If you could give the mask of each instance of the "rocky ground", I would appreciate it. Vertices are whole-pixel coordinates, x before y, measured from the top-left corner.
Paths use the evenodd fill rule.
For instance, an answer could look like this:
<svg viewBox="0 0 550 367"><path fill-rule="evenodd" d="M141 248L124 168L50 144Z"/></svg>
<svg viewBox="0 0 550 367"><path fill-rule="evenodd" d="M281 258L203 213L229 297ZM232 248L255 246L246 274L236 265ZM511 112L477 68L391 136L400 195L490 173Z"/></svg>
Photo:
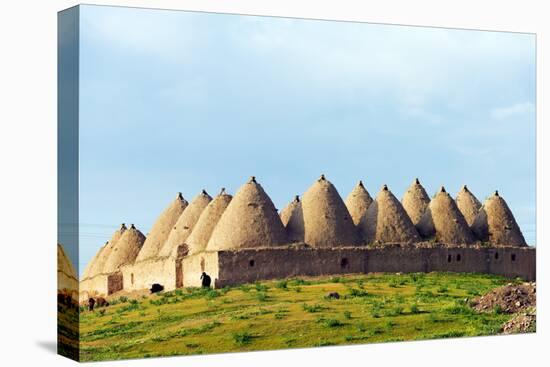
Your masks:
<svg viewBox="0 0 550 367"><path fill-rule="evenodd" d="M536 307L534 308L530 308L523 312L517 314L509 321L503 325L502 333L506 334L523 333L536 331Z"/></svg>
<svg viewBox="0 0 550 367"><path fill-rule="evenodd" d="M530 283L516 284L508 283L507 285L495 289L483 296L478 297L472 301L471 305L477 312L496 312L508 314L514 314L514 317L504 324L501 331L505 334L528 332L534 332L536 329L536 283Z"/></svg>

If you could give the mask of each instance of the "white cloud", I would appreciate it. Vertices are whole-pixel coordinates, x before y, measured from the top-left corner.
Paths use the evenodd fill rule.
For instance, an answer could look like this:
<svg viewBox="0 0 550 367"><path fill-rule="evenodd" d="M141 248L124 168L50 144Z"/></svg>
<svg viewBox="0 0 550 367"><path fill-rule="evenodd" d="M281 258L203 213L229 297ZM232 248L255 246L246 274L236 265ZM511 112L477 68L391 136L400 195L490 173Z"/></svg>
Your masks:
<svg viewBox="0 0 550 367"><path fill-rule="evenodd" d="M491 110L490 114L493 119L498 120L503 120L515 116L524 114L530 112L534 110L534 105L530 102L523 102L521 103L517 103L513 105L505 107L496 108Z"/></svg>

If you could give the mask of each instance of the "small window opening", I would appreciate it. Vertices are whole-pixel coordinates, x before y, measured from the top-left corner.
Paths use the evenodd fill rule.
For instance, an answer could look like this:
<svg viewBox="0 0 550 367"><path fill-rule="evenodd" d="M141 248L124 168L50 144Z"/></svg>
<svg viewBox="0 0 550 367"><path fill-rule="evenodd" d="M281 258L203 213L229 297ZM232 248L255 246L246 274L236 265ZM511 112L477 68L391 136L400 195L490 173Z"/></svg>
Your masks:
<svg viewBox="0 0 550 367"><path fill-rule="evenodd" d="M255 263L256 262L252 259L250 260L249 261L249 265L250 267L254 267Z"/></svg>
<svg viewBox="0 0 550 367"><path fill-rule="evenodd" d="M495 260L498 260L499 258L499 253L497 252L496 251L494 256Z"/></svg>
<svg viewBox="0 0 550 367"><path fill-rule="evenodd" d="M449 254L447 258L448 263L450 263L452 260L452 255Z"/></svg>
<svg viewBox="0 0 550 367"><path fill-rule="evenodd" d="M511 261L516 261L516 254L511 254Z"/></svg>
<svg viewBox="0 0 550 367"><path fill-rule="evenodd" d="M347 258L342 258L340 264L341 268L346 268L349 264L349 262Z"/></svg>
<svg viewBox="0 0 550 367"><path fill-rule="evenodd" d="M133 286L134 282L134 275L132 272L131 277L131 283Z"/></svg>
<svg viewBox="0 0 550 367"><path fill-rule="evenodd" d="M456 257L456 261L459 262L461 261L461 254L457 254Z"/></svg>

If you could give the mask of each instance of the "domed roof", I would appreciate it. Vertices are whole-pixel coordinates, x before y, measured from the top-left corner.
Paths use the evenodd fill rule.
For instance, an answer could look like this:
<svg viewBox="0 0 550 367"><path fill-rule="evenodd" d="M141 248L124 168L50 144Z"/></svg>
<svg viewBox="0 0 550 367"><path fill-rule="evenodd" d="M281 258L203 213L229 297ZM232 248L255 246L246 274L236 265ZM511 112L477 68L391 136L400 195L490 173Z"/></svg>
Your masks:
<svg viewBox="0 0 550 367"><path fill-rule="evenodd" d="M145 240L145 236L132 224L130 228L125 231L111 250L108 258L105 263L103 270L103 273L111 273L117 271L120 266L133 263L137 256Z"/></svg>
<svg viewBox="0 0 550 367"><path fill-rule="evenodd" d="M481 207L481 203L479 201L469 190L465 184L457 195L456 200L456 204L460 211L463 215L468 225L471 226L473 223Z"/></svg>
<svg viewBox="0 0 550 367"><path fill-rule="evenodd" d="M222 189L221 193L212 200L205 208L191 233L185 242L188 246L190 255L204 251L215 227L232 199L232 196L226 193L224 189Z"/></svg>
<svg viewBox="0 0 550 367"><path fill-rule="evenodd" d="M352 218L355 225L358 225L362 216L365 214L368 208L373 201L372 197L370 195L364 186L362 181L359 181L358 183L349 194L345 200L345 204Z"/></svg>
<svg viewBox="0 0 550 367"><path fill-rule="evenodd" d="M207 250L239 249L260 247L281 245L288 242L283 225L273 203L260 184L252 177L250 181L241 187L227 207L216 226L208 243Z"/></svg>
<svg viewBox="0 0 550 367"><path fill-rule="evenodd" d="M294 200L291 202L281 211L280 216L282 223L286 230L289 241L293 243L296 242L304 242L304 220L303 215L302 204L300 200L298 195L296 195Z"/></svg>
<svg viewBox="0 0 550 367"><path fill-rule="evenodd" d="M158 253L166 241L175 224L188 204L188 203L183 197L181 193L178 194L174 201L163 211L154 224L147 237L136 259L137 262L151 258L154 258Z"/></svg>
<svg viewBox="0 0 550 367"><path fill-rule="evenodd" d="M515 219L505 200L499 195L498 191L486 200L475 219L472 228L475 234L480 240L489 242L494 245L523 246L528 246Z"/></svg>
<svg viewBox="0 0 550 367"><path fill-rule="evenodd" d="M419 179L417 177L405 193L402 199L402 203L403 207L410 218L413 224L416 226L430 203L430 199L424 188L420 183Z"/></svg>
<svg viewBox="0 0 550 367"><path fill-rule="evenodd" d="M184 244L186 240L191 233L194 227L203 211L212 200L211 196L204 190L202 190L185 209L173 227L169 235L167 240L158 253L158 257L166 257L171 255L176 250L178 246Z"/></svg>
<svg viewBox="0 0 550 367"><path fill-rule="evenodd" d="M376 242L381 243L411 243L419 241L419 237L417 231L402 205L396 197L391 192L385 184L374 201L369 207L366 214L362 218L359 225L364 240L367 244Z"/></svg>
<svg viewBox="0 0 550 367"><path fill-rule="evenodd" d="M65 292L69 291L72 293L78 291L78 279L74 268L72 263L70 259L67 255L62 245L58 243L57 250L57 286L58 292Z"/></svg>
<svg viewBox="0 0 550 367"><path fill-rule="evenodd" d="M116 244L123 234L127 229L126 225L122 222L120 229L114 232L113 236L104 246L104 247L98 255L96 261L92 265L90 269L89 277L93 277L104 272L104 267L110 255L112 250Z"/></svg>
<svg viewBox="0 0 550 367"><path fill-rule="evenodd" d="M303 195L302 205L305 231L304 238L305 243L313 247L331 247L351 245L357 245L359 242L356 228L347 208L335 187L323 175Z"/></svg>
<svg viewBox="0 0 550 367"><path fill-rule="evenodd" d="M452 197L445 191L444 186L441 189L431 201L425 213L417 226L421 235L426 238L434 237L436 240L445 244L470 244L476 241L467 223Z"/></svg>
<svg viewBox="0 0 550 367"><path fill-rule="evenodd" d="M76 272L72 263L61 244L57 244L57 271L63 273L66 277L77 279Z"/></svg>
<svg viewBox="0 0 550 367"><path fill-rule="evenodd" d="M96 263L100 257L102 252L107 248L108 242L106 242L96 253L93 257L87 264L82 274L82 279L86 279L90 277L92 268L94 268Z"/></svg>

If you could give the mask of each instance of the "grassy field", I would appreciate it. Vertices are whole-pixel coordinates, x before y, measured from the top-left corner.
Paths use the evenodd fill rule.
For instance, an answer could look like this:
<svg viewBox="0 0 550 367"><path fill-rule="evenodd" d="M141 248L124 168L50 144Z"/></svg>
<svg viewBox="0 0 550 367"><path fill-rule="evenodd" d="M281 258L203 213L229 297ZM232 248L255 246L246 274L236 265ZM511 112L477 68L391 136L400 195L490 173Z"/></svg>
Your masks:
<svg viewBox="0 0 550 367"><path fill-rule="evenodd" d="M169 355L212 353L366 343L498 334L502 324L512 317L498 312L477 314L468 305L468 300L510 281L501 277L481 274L419 273L415 274L377 274L270 281L219 290L201 289L185 289L135 299L119 298L110 307L81 312L81 357L83 361L150 357ZM339 292L341 299L330 299L326 297L329 292Z"/></svg>

